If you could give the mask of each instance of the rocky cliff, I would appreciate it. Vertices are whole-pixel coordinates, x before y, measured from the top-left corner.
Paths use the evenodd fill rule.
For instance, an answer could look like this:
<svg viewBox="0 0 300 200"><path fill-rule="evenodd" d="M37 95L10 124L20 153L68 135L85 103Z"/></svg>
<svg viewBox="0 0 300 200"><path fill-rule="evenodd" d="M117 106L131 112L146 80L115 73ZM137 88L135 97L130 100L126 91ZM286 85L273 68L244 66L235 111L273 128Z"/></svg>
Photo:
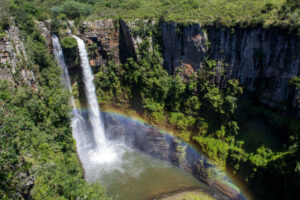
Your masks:
<svg viewBox="0 0 300 200"><path fill-rule="evenodd" d="M239 79L241 83L251 95L253 100L264 104L295 116L300 117L300 93L294 86L289 83L291 77L300 75L300 41L299 36L289 34L282 30L276 29L250 28L228 28L212 26L208 27L203 27L199 24L185 25L164 22L160 24L162 41L164 64L167 71L172 74L179 68L183 71L184 76L187 77L192 73L202 68L205 59L213 59L217 61L215 82L221 87L225 86L226 80L231 79ZM115 60L117 64L125 62L128 57L132 57L136 60L138 51L136 43L137 38L133 38L130 30L134 25L134 23L126 24L122 21L104 20L96 20L82 23L77 31L78 35L84 39L90 52L91 66L96 67L106 63L109 60Z"/></svg>
<svg viewBox="0 0 300 200"><path fill-rule="evenodd" d="M23 39L17 26L16 27L11 18L11 24L2 36L0 36L0 80L7 80L12 82L18 84L22 82L32 87L36 87L36 82L33 71L30 68L27 62L27 55Z"/></svg>
<svg viewBox="0 0 300 200"><path fill-rule="evenodd" d="M216 79L221 88L227 78L239 79L241 83L249 92L255 92L255 98L261 102L269 106L286 110L293 106L294 115L298 112L299 117L299 93L289 82L290 78L300 74L300 41L298 36L289 34L284 31L276 29L248 28L244 29L236 28L231 29L219 27L202 27L198 24L184 26L173 23L163 23L161 26L163 35L164 59L164 64L169 73L173 73L177 67L196 71L202 67L204 58L213 59L217 61L216 71L217 76Z"/></svg>
<svg viewBox="0 0 300 200"><path fill-rule="evenodd" d="M84 39L87 46L90 50L90 64L94 67L99 66L105 64L109 60L115 59L116 63L120 63L119 55L121 54L119 48L120 39L119 41L120 33L118 27L118 22L111 20L98 20L96 21L91 21L82 23L79 28L79 35Z"/></svg>

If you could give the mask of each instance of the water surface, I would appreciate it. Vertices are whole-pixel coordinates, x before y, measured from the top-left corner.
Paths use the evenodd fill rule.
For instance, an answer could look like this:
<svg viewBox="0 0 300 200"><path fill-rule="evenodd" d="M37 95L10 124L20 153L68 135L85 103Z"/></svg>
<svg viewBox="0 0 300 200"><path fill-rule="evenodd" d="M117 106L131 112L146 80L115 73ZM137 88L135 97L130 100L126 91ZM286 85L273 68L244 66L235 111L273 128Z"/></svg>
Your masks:
<svg viewBox="0 0 300 200"><path fill-rule="evenodd" d="M86 177L88 182L97 182L106 187L109 195L118 195L120 200L141 200L154 199L160 195L180 190L195 188L202 189L204 193L206 193L218 199L227 199L217 191L202 183L191 175L181 169L174 166L164 161L158 160L140 152L121 145L119 147L123 153L122 162L110 169L106 169L102 165L101 168L95 168L93 172L89 172L90 175Z"/></svg>

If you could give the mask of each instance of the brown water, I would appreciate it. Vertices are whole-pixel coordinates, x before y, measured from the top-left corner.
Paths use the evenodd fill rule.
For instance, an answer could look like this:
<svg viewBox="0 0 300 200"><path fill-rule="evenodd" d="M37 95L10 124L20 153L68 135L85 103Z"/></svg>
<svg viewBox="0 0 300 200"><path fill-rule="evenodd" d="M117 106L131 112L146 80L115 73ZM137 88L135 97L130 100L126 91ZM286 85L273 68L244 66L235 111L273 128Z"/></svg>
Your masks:
<svg viewBox="0 0 300 200"><path fill-rule="evenodd" d="M122 162L120 162L118 167L114 166L114 168L109 170L95 171L95 176L89 178L88 182L98 182L102 185L106 186L108 194L109 194L115 197L118 196L120 200L141 200L154 199L162 194L168 193L184 189L193 188L197 188L201 189L206 193L219 199L224 199L218 192L197 180L197 179L180 169L166 162L158 160L137 151L123 147L125 148L125 152L122 157Z"/></svg>

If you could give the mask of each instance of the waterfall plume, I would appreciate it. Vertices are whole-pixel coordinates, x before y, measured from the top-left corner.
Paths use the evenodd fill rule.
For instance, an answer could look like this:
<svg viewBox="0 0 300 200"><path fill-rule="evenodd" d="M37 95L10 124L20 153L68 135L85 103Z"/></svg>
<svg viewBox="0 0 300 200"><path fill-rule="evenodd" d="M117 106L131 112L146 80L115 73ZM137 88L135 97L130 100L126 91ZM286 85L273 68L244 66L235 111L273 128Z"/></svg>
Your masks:
<svg viewBox="0 0 300 200"><path fill-rule="evenodd" d="M87 100L88 108L89 121L90 121L95 142L95 148L90 150L88 153L91 162L100 164L103 163L107 163L112 162L116 159L117 155L113 146L109 144L105 137L104 126L100 115L100 111L96 94L96 91L94 83L94 78L92 70L90 65L87 51L83 40L73 35L76 40L78 44L79 53L82 70L84 89Z"/></svg>

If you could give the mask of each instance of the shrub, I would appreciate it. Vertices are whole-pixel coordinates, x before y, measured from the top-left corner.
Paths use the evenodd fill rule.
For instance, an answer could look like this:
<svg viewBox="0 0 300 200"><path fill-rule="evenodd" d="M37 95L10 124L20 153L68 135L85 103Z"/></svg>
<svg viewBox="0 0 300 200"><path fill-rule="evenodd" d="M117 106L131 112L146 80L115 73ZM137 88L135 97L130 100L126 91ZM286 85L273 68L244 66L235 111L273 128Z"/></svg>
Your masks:
<svg viewBox="0 0 300 200"><path fill-rule="evenodd" d="M164 123L165 121L165 117L163 112L152 112L150 115L151 119L156 123Z"/></svg>
<svg viewBox="0 0 300 200"><path fill-rule="evenodd" d="M128 9L136 9L140 8L141 4L141 1L139 0L131 0L127 2L122 5L123 8Z"/></svg>
<svg viewBox="0 0 300 200"><path fill-rule="evenodd" d="M104 4L106 6L104 7L112 8L116 8L120 7L120 6L123 2L123 0L106 0Z"/></svg>
<svg viewBox="0 0 300 200"><path fill-rule="evenodd" d="M273 154L271 150L271 149L263 147L265 146L260 146L262 147L258 148L256 154L251 153L249 158L250 162L256 166L266 166L271 158L272 158Z"/></svg>
<svg viewBox="0 0 300 200"><path fill-rule="evenodd" d="M300 89L300 76L294 76L290 79L289 83L293 85L298 89Z"/></svg>
<svg viewBox="0 0 300 200"><path fill-rule="evenodd" d="M67 49L72 49L77 47L77 43L76 39L70 36L66 36L68 37L64 37L61 41L61 44L62 48Z"/></svg>
<svg viewBox="0 0 300 200"><path fill-rule="evenodd" d="M56 34L60 33L59 32L59 29L61 25L61 21L59 19L55 18L51 21L51 31Z"/></svg>
<svg viewBox="0 0 300 200"><path fill-rule="evenodd" d="M195 123L195 118L194 118L191 116L186 116L182 113L176 112L172 112L171 114L170 112L169 122L173 125L175 125L178 129L183 130L187 129L188 127L192 127Z"/></svg>
<svg viewBox="0 0 300 200"><path fill-rule="evenodd" d="M209 137L205 137L197 136L192 138L201 146L201 150L213 161L220 165L220 166L224 166L228 153L229 145L221 140Z"/></svg>
<svg viewBox="0 0 300 200"><path fill-rule="evenodd" d="M182 131L179 135L179 137L183 140L188 142L189 140L190 142L190 138L192 134L190 131Z"/></svg>
<svg viewBox="0 0 300 200"><path fill-rule="evenodd" d="M61 14L62 13L66 15L70 18L73 19L78 18L81 16L86 16L92 14L92 7L89 5L75 1L66 1L60 6L56 6L51 9L52 13L55 15Z"/></svg>
<svg viewBox="0 0 300 200"><path fill-rule="evenodd" d="M8 17L2 17L0 21L0 29L5 30L7 30L8 29L10 24L9 25L9 21Z"/></svg>
<svg viewBox="0 0 300 200"><path fill-rule="evenodd" d="M199 1L197 0L188 0L187 2L189 5L190 6L194 9L200 8L199 7Z"/></svg>

